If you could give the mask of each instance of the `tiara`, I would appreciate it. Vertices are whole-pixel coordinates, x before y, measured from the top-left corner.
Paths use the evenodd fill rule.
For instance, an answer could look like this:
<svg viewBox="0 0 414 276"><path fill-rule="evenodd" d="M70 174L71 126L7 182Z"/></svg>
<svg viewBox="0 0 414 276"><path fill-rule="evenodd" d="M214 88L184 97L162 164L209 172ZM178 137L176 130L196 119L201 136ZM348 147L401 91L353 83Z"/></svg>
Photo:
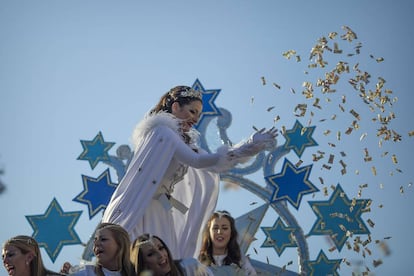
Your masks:
<svg viewBox="0 0 414 276"><path fill-rule="evenodd" d="M196 98L200 100L202 100L202 94L201 92L196 90L192 88L188 88L186 87L181 90L179 94L179 97L189 97ZM170 93L171 97L173 94L171 91Z"/></svg>
<svg viewBox="0 0 414 276"><path fill-rule="evenodd" d="M148 244L153 246L154 245L153 238L151 235L147 240L141 241L136 244L136 247L140 248L144 245L148 245Z"/></svg>

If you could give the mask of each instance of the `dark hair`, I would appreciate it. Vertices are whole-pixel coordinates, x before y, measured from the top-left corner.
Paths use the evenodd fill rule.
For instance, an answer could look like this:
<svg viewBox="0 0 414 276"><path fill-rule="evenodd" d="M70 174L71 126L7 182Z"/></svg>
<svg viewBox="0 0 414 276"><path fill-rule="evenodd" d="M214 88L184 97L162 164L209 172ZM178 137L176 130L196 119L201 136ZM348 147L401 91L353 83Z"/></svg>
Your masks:
<svg viewBox="0 0 414 276"><path fill-rule="evenodd" d="M217 211L210 217L203 231L202 236L202 242L199 256L198 258L200 262L208 266L215 263L213 256L213 244L210 235L210 228L213 220L222 217L224 217L229 220L230 224L231 232L230 239L227 245L227 256L224 258L223 263L225 265L235 264L241 267L241 254L240 247L238 243L238 233L236 228L234 219L229 212L225 211Z"/></svg>
<svg viewBox="0 0 414 276"><path fill-rule="evenodd" d="M131 244L131 261L135 269L136 276L139 276L143 272L148 269L145 263L143 255L140 249L140 243L147 241L149 241L154 238L158 239L166 250L168 254L168 259L171 269L169 276L178 276L183 275L183 273L178 265L178 261L174 261L170 251L168 247L162 239L157 236L146 233L137 237L135 241Z"/></svg>
<svg viewBox="0 0 414 276"><path fill-rule="evenodd" d="M175 86L167 92L162 96L157 104L150 112L151 114L163 111L170 113L172 113L172 105L174 102L178 102L180 106L188 104L194 101L198 101L202 102L201 93L188 86Z"/></svg>

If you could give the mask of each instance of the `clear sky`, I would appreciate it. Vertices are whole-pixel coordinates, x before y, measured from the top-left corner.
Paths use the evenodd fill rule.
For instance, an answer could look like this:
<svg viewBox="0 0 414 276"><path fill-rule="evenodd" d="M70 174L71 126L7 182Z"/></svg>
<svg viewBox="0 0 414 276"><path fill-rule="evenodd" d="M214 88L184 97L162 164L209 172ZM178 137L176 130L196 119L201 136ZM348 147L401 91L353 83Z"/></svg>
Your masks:
<svg viewBox="0 0 414 276"><path fill-rule="evenodd" d="M306 235L317 219L307 201L327 200L323 189L332 194L331 185L341 184L349 198L356 198L362 185L361 199L372 199L371 211L361 215L371 233L370 255L346 249L329 251L332 246L325 238L312 236L307 239L312 261L321 249L332 259L346 258L353 263L352 269L343 263L340 272L347 276L362 260L361 272L369 268L373 275L409 275L414 269L411 255L414 242L412 237L413 179L411 160L414 140L408 133L414 129L413 119L412 73L414 37L411 1L227 1L107 1L53 0L23 1L1 0L0 8L0 169L4 171L0 178L7 188L0 196L0 241L18 234L30 235L34 232L25 216L43 214L54 197L65 212L83 211L75 228L82 242L87 241L99 219L100 214L89 220L87 205L72 201L83 189L81 175L96 177L108 167L101 163L92 171L87 161L76 160L82 151L80 140L92 140L100 130L105 140L119 145L128 143L134 126L168 89L178 84L191 85L199 78L205 89L222 89L214 104L233 113L233 121L228 133L234 142L248 137L253 130L251 126L264 127L292 128L297 118L306 126L313 110L311 125L316 126L313 138L318 142L318 147L307 148L301 158L303 165L314 164L310 180L322 192L303 196L300 208L290 208ZM392 91L393 105L387 104L382 116L396 115L387 126L403 136L400 142L385 141L379 148L378 127L378 109L372 112L348 83L349 76L343 76L336 92L305 99L302 94L304 81L313 82L316 95L316 80L325 76L340 60L348 60L351 71L355 64L372 75L369 89L374 89L379 77L386 80L385 86ZM298 271L298 258L296 248L286 248L279 257L273 248L261 248L265 235L259 230L249 252L253 258L280 266L290 263L288 269ZM261 200L241 189L222 189L217 209L228 209L236 218L259 205ZM310 52L320 38L332 32L339 33L335 40L344 51L342 55L325 52L326 68L308 68ZM45 265L57 271L65 261L78 262L84 248L78 244L63 247L54 264L43 250ZM318 150L336 156L331 171L322 167L328 161L312 162L312 156ZM354 110L360 115L359 128L349 135L344 133L354 119L349 110ZM357 40L350 43L339 38L344 32L343 26L349 26L357 35ZM279 215L271 209L267 214L262 226L271 226ZM338 162L342 151L346 153L347 173L342 176ZM295 117L295 106L308 103L306 117ZM386 257L375 240L386 241L392 252ZM301 61L282 57L287 50L295 50ZM360 54L351 57L344 54L355 50L356 42L361 44ZM292 151L286 156L293 164L300 160ZM254 174L251 179L264 185L263 175ZM312 106L316 97L320 98L321 109ZM381 259L384 263L374 268L372 261ZM365 162L365 148L373 161ZM278 136L279 145L285 142L284 136ZM281 170L281 161L275 168L275 174ZM398 163L391 161L394 153ZM0 268L0 275L5 275L5 270ZM376 224L369 227L368 219ZM339 130L342 138L336 138ZM279 90L272 83L280 85Z"/></svg>

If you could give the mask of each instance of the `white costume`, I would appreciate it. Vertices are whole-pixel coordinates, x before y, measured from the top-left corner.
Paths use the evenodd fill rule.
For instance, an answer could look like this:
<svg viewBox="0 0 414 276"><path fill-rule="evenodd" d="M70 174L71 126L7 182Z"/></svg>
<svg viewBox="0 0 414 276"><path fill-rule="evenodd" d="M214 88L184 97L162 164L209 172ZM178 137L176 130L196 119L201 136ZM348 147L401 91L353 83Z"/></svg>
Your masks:
<svg viewBox="0 0 414 276"><path fill-rule="evenodd" d="M236 164L257 153L265 147L264 143L251 142L229 153L227 148L220 149L217 153L211 154L196 148L195 144L197 136L195 130L190 131L190 145L185 143L180 132L180 121L170 113L161 112L154 115L147 116L135 129L133 138L135 145L134 155L124 176L114 193L104 213L102 221L119 224L127 230L132 241L141 234L148 233L158 236L163 239L169 248L174 259L178 259L195 256L197 251L197 239L203 227L214 210L217 202L220 181L218 172L227 170Z"/></svg>

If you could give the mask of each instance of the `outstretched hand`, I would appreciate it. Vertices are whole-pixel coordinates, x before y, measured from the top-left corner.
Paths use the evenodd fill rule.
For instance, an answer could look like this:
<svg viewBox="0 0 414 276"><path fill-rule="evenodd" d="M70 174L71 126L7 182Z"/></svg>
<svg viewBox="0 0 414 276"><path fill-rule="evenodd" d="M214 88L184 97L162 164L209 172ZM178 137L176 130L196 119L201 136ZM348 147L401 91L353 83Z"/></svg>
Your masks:
<svg viewBox="0 0 414 276"><path fill-rule="evenodd" d="M250 142L256 144L264 144L266 149L272 148L276 145L276 141L275 139L278 135L278 130L274 127L272 127L272 128L266 131L264 127L252 135L249 141Z"/></svg>

